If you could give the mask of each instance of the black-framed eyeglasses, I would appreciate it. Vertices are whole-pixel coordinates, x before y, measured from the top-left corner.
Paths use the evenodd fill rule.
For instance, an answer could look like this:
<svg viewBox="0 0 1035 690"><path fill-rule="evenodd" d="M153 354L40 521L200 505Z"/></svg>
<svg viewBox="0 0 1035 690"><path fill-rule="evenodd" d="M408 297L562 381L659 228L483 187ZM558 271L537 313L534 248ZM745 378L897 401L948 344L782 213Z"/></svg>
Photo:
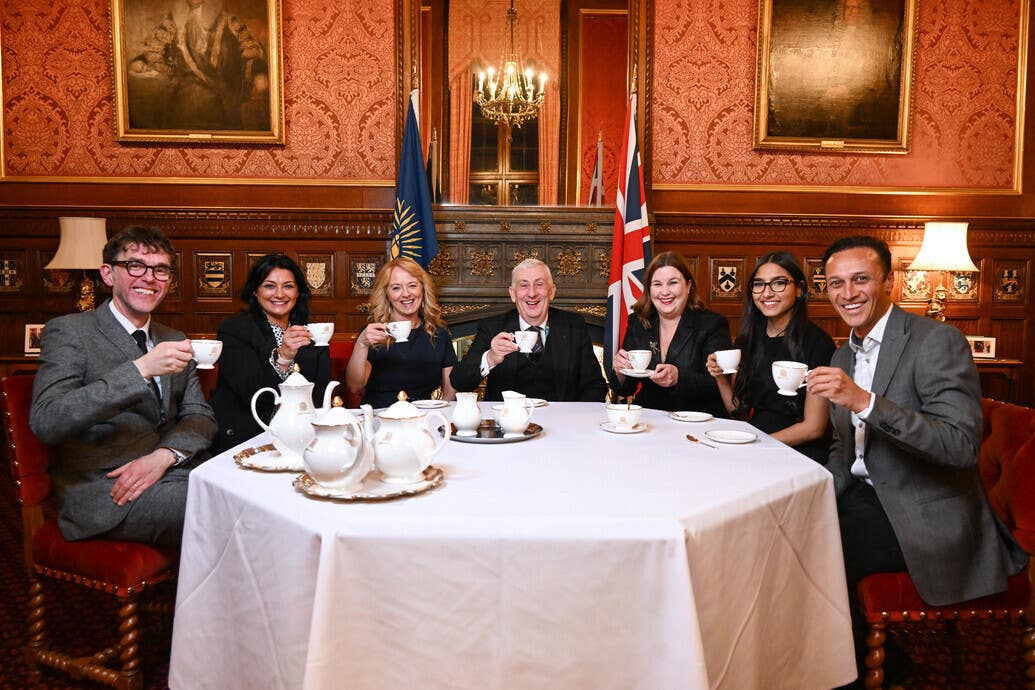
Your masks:
<svg viewBox="0 0 1035 690"><path fill-rule="evenodd" d="M153 265L149 265L139 261L131 260L125 260L121 261L113 261L110 265L122 266L131 277L143 277L150 270L155 279L162 282L168 281L172 277L174 270L172 267L164 264Z"/></svg>
<svg viewBox="0 0 1035 690"><path fill-rule="evenodd" d="M760 279L756 279L751 282L751 289L754 294L761 294L768 287L775 293L783 293L791 282L788 278L782 277L778 277L767 282Z"/></svg>

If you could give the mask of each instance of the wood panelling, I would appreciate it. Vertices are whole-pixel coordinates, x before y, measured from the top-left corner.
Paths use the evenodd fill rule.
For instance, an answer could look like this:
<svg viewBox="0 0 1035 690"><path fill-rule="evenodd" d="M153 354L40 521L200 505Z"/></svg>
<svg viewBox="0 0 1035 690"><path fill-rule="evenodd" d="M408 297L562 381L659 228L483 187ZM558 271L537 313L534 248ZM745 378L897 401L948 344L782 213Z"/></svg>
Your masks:
<svg viewBox="0 0 1035 690"><path fill-rule="evenodd" d="M58 215L94 215L108 218L109 234L130 223L160 226L169 234L181 258L179 295L167 298L158 312L161 321L192 334L213 334L222 319L242 308L236 297L248 271L248 255L279 251L295 256L332 256L333 285L328 296L313 297L313 318L335 322L338 334L355 333L366 323L365 296L351 286L350 269L358 258L384 258L391 221L387 212L177 210L173 209L62 208L60 212L36 208L13 208L0 217L0 258L17 258L23 285L15 292L0 292L5 328L0 331L0 357L22 354L24 324L42 322L73 309L74 295L50 292L43 284L42 264L57 245ZM610 212L563 209L470 209L443 207L436 214L440 243L451 258L431 268L449 317L455 322L509 305L506 289L512 264L534 254L550 262L559 287L556 304L581 311L598 324L606 299L606 268L613 223ZM919 249L925 218L878 216L707 215L659 213L654 217L655 251L679 250L693 260L699 292L709 308L726 315L735 334L743 308L743 299L725 299L712 288L712 264L733 262L742 267L740 279L745 279L758 256L779 247L794 252L805 265L820 258L830 241L849 234L874 234L890 243L896 268L907 265ZM970 253L979 266L977 300L948 299L948 321L966 334L996 337L998 357L1025 360L1017 384L1017 402L1032 403L1033 345L1035 341L1030 271L1035 252L1035 221L984 218L970 223ZM200 297L194 256L199 253L230 253L233 268L230 297ZM823 296L811 299L810 317L836 337L847 336L847 329ZM998 299L996 290L1003 268L1021 268L1018 299ZM985 376L986 394L1006 398L1006 378ZM924 313L923 299L903 302L913 312ZM903 272L898 270L894 298L901 301Z"/></svg>

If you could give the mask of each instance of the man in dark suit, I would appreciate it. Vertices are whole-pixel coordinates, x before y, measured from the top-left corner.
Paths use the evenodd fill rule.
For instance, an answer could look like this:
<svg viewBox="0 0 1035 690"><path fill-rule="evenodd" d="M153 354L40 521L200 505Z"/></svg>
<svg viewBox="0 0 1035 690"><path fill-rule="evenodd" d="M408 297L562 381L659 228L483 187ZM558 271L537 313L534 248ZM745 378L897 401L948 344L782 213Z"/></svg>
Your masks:
<svg viewBox="0 0 1035 690"><path fill-rule="evenodd" d="M100 272L102 280L112 289L112 298L92 311L52 319L44 330L29 425L42 442L58 447L59 459L53 475L60 502L59 527L67 539L98 537L172 545L180 542L185 509L188 473L216 433L216 421L203 395L192 362L192 346L184 334L151 321L150 315L168 292L174 251L159 229L130 226L107 243Z"/></svg>
<svg viewBox="0 0 1035 690"><path fill-rule="evenodd" d="M548 266L538 259L526 259L513 268L509 294L517 308L502 315L483 320L479 325L474 342L458 365L453 369L450 380L457 391L472 391L487 377L485 400L499 400L503 390L514 390L531 397L538 397L553 401L604 401L606 385L584 320L579 315L548 307L557 290ZM537 341L531 353L520 353L513 333L520 330L537 332Z"/></svg>
<svg viewBox="0 0 1035 690"><path fill-rule="evenodd" d="M830 301L852 330L850 340L835 352L830 367L818 367L808 375L808 391L830 399L834 438L827 468L834 476L849 592L854 593L856 583L871 573L907 570L922 598L930 605L947 605L1006 590L1006 577L1021 570L1027 558L991 509L977 468L982 422L979 381L967 341L960 331L941 322L904 312L890 301L894 282L887 244L872 237L846 237L830 245L823 258ZM865 621L855 620L857 651L861 646Z"/></svg>

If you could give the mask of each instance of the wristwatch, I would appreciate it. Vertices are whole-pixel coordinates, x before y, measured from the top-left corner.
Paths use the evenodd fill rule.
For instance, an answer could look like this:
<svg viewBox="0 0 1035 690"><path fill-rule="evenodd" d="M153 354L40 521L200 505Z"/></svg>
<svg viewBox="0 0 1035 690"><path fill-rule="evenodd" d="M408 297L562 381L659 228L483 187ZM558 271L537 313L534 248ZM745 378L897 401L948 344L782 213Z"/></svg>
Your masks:
<svg viewBox="0 0 1035 690"><path fill-rule="evenodd" d="M172 466L179 466L183 464L189 460L191 456L178 450L174 448L168 448L175 456L174 462Z"/></svg>

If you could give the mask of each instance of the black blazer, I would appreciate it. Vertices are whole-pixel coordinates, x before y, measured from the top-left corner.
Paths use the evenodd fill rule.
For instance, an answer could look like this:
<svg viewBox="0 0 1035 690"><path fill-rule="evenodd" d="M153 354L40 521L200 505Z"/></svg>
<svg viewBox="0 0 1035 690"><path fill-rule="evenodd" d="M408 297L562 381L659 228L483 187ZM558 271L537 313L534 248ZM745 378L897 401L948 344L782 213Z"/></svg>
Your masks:
<svg viewBox="0 0 1035 690"><path fill-rule="evenodd" d="M224 320L218 328L217 339L223 342L223 349L218 362L218 379L210 401L220 428L212 445L213 452L218 453L249 439L262 431L251 415L251 398L259 388L270 387L277 391L281 380L270 363L270 356L277 343L265 316L256 316L248 311ZM329 348L309 345L298 350L295 360L306 379L315 383L313 394L314 404L319 406L331 375ZM257 409L264 422L268 423L273 413L273 397L265 393L258 402Z"/></svg>
<svg viewBox="0 0 1035 690"><path fill-rule="evenodd" d="M567 376L558 376L555 381L555 395L551 401L582 401L603 402L607 389L599 363L594 354L588 328L580 315L550 307L547 321L549 330L545 346L551 353L556 371L565 372ZM490 348L491 340L500 332L517 330L519 326L517 309L513 309L503 314L482 320L479 324L474 342L451 374L450 381L457 391L471 391L477 388L483 378L480 372L482 354ZM522 390L521 382L517 378L518 353L512 353L488 373L485 400L500 400L503 390Z"/></svg>
<svg viewBox="0 0 1035 690"><path fill-rule="evenodd" d="M618 395L631 395L636 389L642 381L642 388L634 401L646 407L671 411L682 410L708 412L718 417L728 417L715 380L707 371L705 365L708 356L717 350L729 349L731 340L727 318L712 311L685 309L668 348L665 363L676 365L679 372L677 384L670 388L660 387L648 378L635 378L627 376L622 384L618 382L617 374L612 370L611 375L612 387ZM648 328L644 328L636 314L630 313L627 320L627 329L622 345L624 350L647 349L654 351L649 368L653 369L660 361L660 338L657 318Z"/></svg>

